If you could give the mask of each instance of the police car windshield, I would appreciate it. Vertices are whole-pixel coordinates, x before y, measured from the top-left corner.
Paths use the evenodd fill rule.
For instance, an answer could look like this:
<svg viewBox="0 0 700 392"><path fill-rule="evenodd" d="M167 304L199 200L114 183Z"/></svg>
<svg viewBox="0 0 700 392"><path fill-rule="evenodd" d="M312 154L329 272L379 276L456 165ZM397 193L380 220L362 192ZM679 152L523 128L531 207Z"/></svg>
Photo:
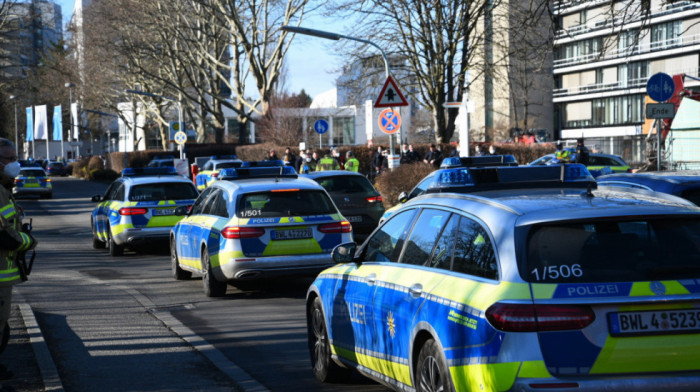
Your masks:
<svg viewBox="0 0 700 392"><path fill-rule="evenodd" d="M243 162L223 162L216 164L216 166L217 169L231 168L237 168L241 167L242 163Z"/></svg>
<svg viewBox="0 0 700 392"><path fill-rule="evenodd" d="M647 219L578 221L574 223L537 225L532 227L527 235L526 246L527 258L519 261L520 276L525 280L534 283L587 283L640 281L700 278L700 218L678 218L666 217Z"/></svg>
<svg viewBox="0 0 700 392"><path fill-rule="evenodd" d="M177 182L167 183L155 183L138 185L132 186L128 196L129 201L148 201L171 200L197 199L198 194L195 188L192 184L184 182Z"/></svg>
<svg viewBox="0 0 700 392"><path fill-rule="evenodd" d="M329 192L348 193L376 193L370 182L365 177L359 176L334 176L330 177L317 178L317 182Z"/></svg>
<svg viewBox="0 0 700 392"><path fill-rule="evenodd" d="M241 197L237 210L238 216L243 218L266 217L305 216L314 215L322 215L338 213L331 201L324 192L312 190L277 190L273 191L246 194Z"/></svg>

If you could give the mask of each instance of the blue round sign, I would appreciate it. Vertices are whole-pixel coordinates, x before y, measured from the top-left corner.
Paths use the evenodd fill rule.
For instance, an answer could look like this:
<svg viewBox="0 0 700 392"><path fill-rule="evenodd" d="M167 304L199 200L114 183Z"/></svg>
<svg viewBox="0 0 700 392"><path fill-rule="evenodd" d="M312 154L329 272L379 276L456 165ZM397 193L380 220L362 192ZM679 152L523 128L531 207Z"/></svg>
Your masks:
<svg viewBox="0 0 700 392"><path fill-rule="evenodd" d="M664 73L656 73L649 78L646 87L647 93L651 99L657 102L664 102L671 98L675 90L675 85L672 77Z"/></svg>
<svg viewBox="0 0 700 392"><path fill-rule="evenodd" d="M327 121L323 119L318 119L314 124L314 128L317 133L322 134L326 133L329 129L329 125Z"/></svg>

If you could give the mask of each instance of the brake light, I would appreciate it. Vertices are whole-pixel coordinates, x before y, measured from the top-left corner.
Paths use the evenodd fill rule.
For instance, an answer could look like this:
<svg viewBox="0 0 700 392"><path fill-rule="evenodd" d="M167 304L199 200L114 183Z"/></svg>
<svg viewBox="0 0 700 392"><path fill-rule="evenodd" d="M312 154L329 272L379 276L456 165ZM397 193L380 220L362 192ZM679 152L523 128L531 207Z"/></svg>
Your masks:
<svg viewBox="0 0 700 392"><path fill-rule="evenodd" d="M223 237L227 239L256 238L262 236L265 232L264 228L246 227L233 226L231 227L225 227L221 232Z"/></svg>
<svg viewBox="0 0 700 392"><path fill-rule="evenodd" d="M148 210L146 208L132 207L124 207L126 208L122 208L119 210L119 214L123 216L140 215L146 214Z"/></svg>
<svg viewBox="0 0 700 392"><path fill-rule="evenodd" d="M321 225L317 228L320 232L328 234L333 233L348 233L352 232L352 227L349 221L344 220L344 221L337 222L326 224Z"/></svg>
<svg viewBox="0 0 700 392"><path fill-rule="evenodd" d="M374 197L370 197L366 198L366 201L370 203L380 203L383 201L382 196L378 196Z"/></svg>
<svg viewBox="0 0 700 392"><path fill-rule="evenodd" d="M512 332L528 332L581 329L591 324L595 319L595 315L590 307L573 305L548 305L514 304L496 303L487 309L486 314L487 319L497 330Z"/></svg>
<svg viewBox="0 0 700 392"><path fill-rule="evenodd" d="M213 172L212 174L211 172L211 177L213 178L217 178L219 174L219 172Z"/></svg>
<svg viewBox="0 0 700 392"><path fill-rule="evenodd" d="M632 168L629 168L625 171L628 173L633 173L633 172Z"/></svg>
<svg viewBox="0 0 700 392"><path fill-rule="evenodd" d="M21 179L15 179L14 182L16 184L20 184L24 181Z"/></svg>

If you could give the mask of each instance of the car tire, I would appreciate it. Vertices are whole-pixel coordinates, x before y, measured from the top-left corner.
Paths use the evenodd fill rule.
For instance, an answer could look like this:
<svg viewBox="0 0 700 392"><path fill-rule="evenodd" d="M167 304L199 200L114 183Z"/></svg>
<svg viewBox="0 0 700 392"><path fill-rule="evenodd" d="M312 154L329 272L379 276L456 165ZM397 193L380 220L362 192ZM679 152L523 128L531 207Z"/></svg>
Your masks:
<svg viewBox="0 0 700 392"><path fill-rule="evenodd" d="M451 379L445 358L436 341L432 339L428 339L422 346L416 364L414 378L414 383L416 387L416 392L434 392L439 391L454 392L454 388L452 384Z"/></svg>
<svg viewBox="0 0 700 392"><path fill-rule="evenodd" d="M183 270L179 265L179 261L177 255L177 251L175 237L171 238L170 247L171 260L172 274L175 280L187 280L191 278L191 272Z"/></svg>
<svg viewBox="0 0 700 392"><path fill-rule="evenodd" d="M94 227L94 222L91 222L92 230L92 245L94 249L103 249L106 247L106 243L101 240L97 237L95 226Z"/></svg>
<svg viewBox="0 0 700 392"><path fill-rule="evenodd" d="M331 349L324 315L320 298L316 297L309 308L307 319L308 346L311 359L313 372L317 380L324 383L343 381L349 377L350 370L342 367L333 361L331 357Z"/></svg>
<svg viewBox="0 0 700 392"><path fill-rule="evenodd" d="M116 244L111 234L111 229L109 226L107 231L109 240L108 239L109 249L109 255L115 257L122 256L124 252L124 247L121 245Z"/></svg>
<svg viewBox="0 0 700 392"><path fill-rule="evenodd" d="M214 275L212 269L210 259L208 252L205 247L202 251L201 259L202 263L202 269L204 273L202 277L204 293L207 297L221 297L225 295L227 287L227 282L219 282Z"/></svg>

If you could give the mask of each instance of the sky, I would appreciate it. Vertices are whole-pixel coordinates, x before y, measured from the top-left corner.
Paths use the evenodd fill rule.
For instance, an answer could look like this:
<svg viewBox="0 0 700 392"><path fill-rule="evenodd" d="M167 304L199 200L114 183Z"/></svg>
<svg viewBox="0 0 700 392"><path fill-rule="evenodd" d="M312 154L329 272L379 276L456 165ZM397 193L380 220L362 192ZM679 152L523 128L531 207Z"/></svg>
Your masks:
<svg viewBox="0 0 700 392"><path fill-rule="evenodd" d="M335 87L335 80L339 74L332 72L340 67L340 59L330 54L331 50L329 46L335 42L317 38L297 35L292 43L287 55L287 79L285 85L287 92L294 94L299 93L303 88L309 96L314 97L319 94ZM70 21L74 6L74 0L53 0L62 7L63 22L64 26ZM326 26L311 20L303 26L338 33L342 32L333 29L334 25Z"/></svg>

